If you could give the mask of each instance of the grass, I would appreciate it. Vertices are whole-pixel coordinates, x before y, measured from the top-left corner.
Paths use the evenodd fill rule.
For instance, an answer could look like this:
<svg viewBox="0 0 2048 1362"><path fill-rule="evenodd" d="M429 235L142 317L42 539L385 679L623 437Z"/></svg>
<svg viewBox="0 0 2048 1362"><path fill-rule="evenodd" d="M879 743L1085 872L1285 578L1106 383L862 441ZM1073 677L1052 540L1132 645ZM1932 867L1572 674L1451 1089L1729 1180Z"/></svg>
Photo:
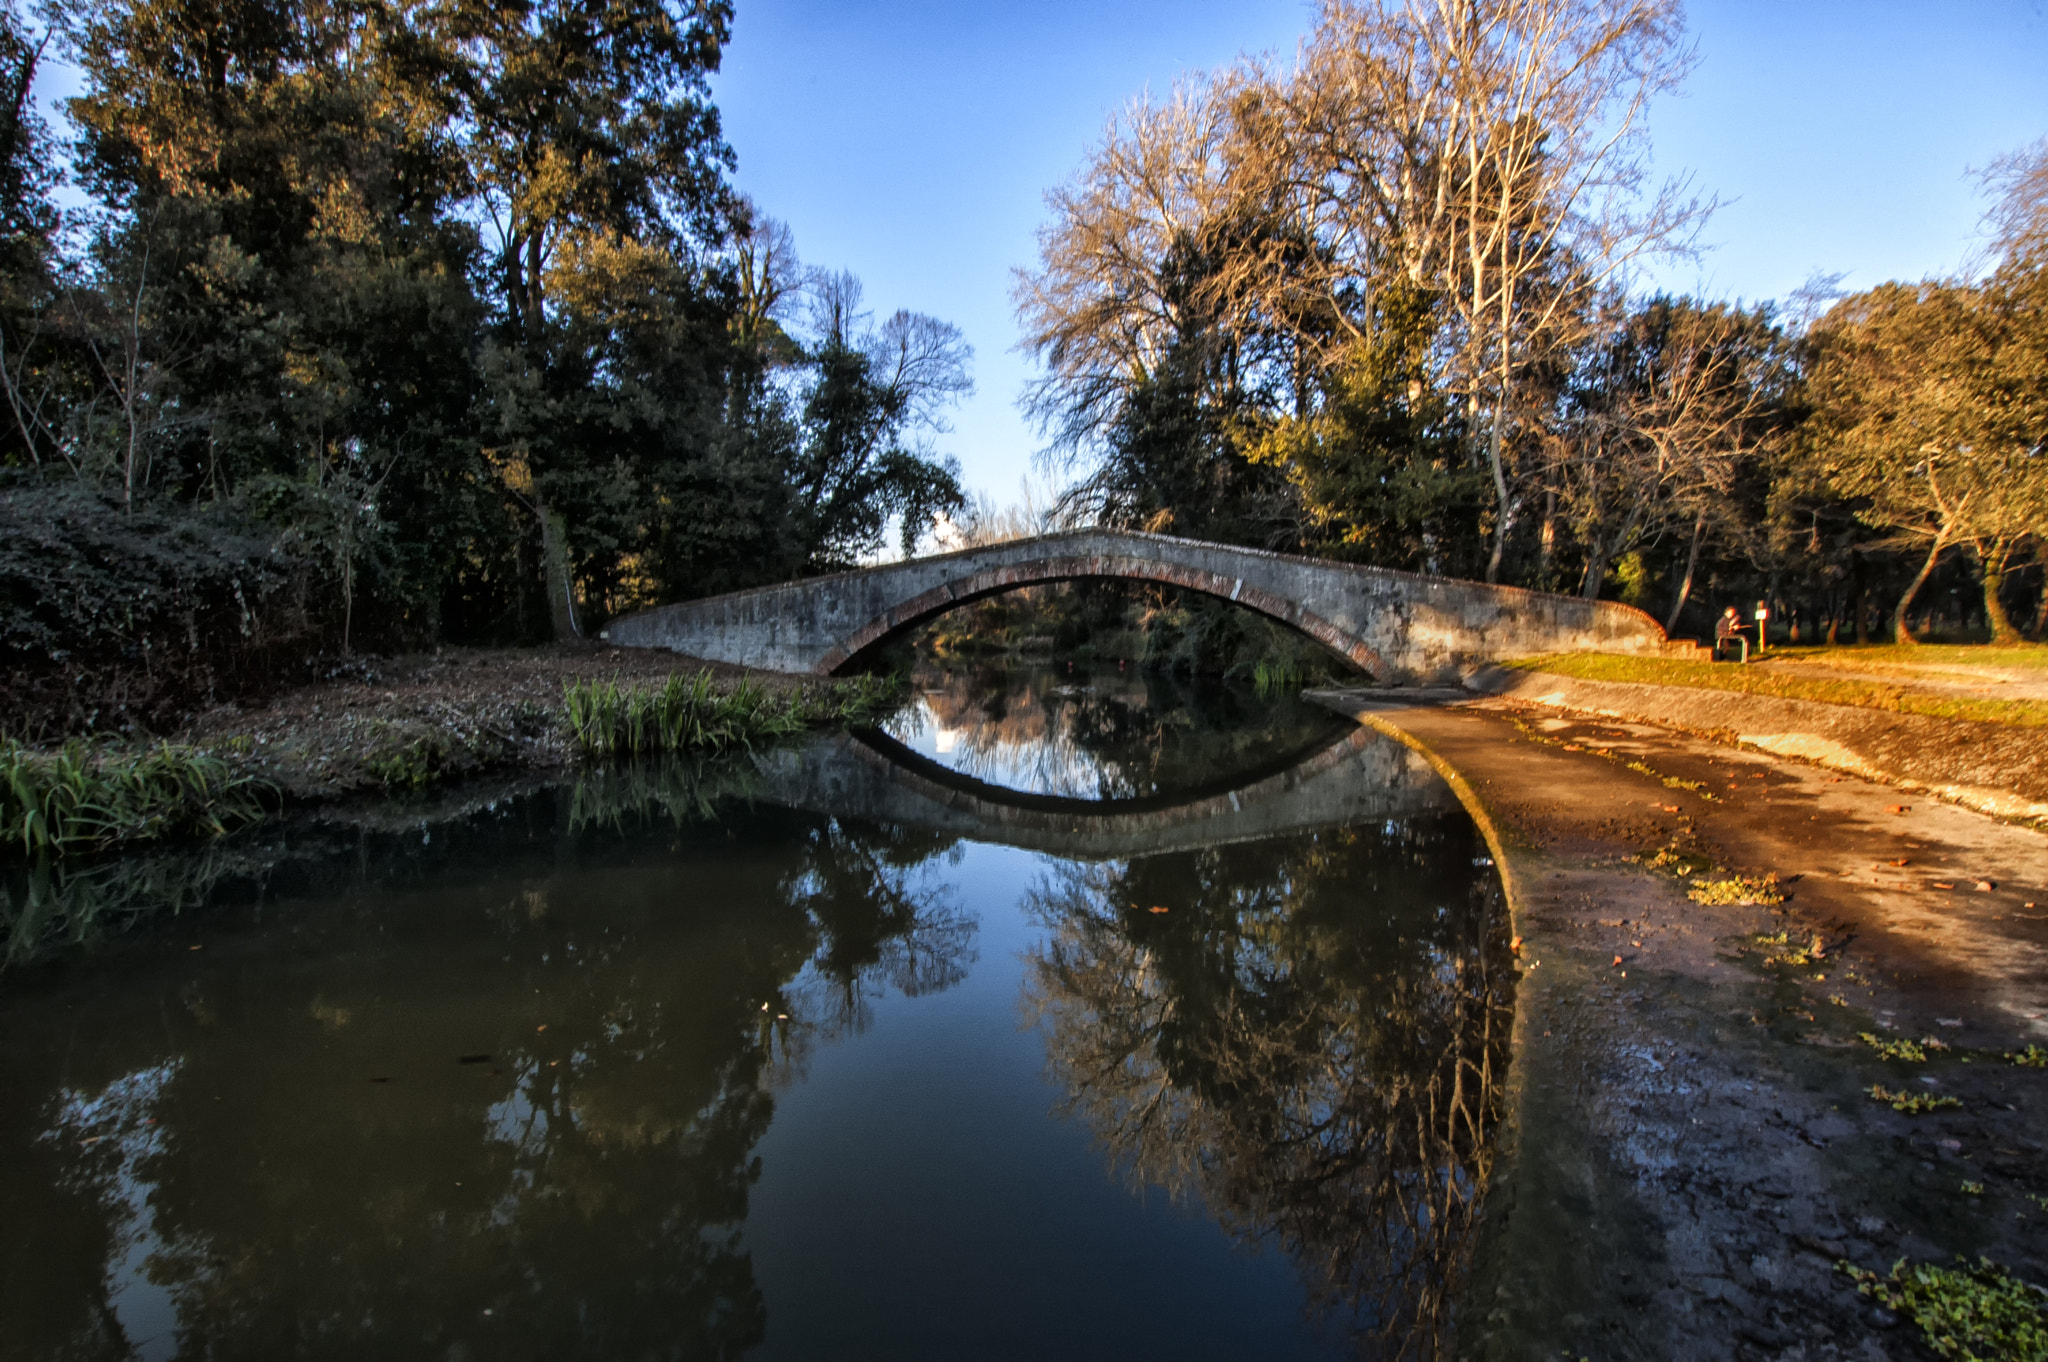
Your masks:
<svg viewBox="0 0 2048 1362"><path fill-rule="evenodd" d="M1980 1258L1974 1266L1959 1258L1955 1269L1924 1263L1909 1268L1904 1258L1895 1263L1888 1278L1843 1260L1837 1267L1856 1282L1859 1293L1913 1320L1936 1356L1961 1362L2048 1362L2048 1292L2014 1277L1992 1261Z"/></svg>
<svg viewBox="0 0 2048 1362"><path fill-rule="evenodd" d="M1580 679L1708 689L2022 727L2048 727L2048 701L1991 699L1917 693L1880 681L1847 677L1836 679L1775 672L1766 664L1741 665L1610 654L1578 653L1519 659L1505 665L1518 670L1545 672ZM2048 649L1986 649L1967 650L1984 653L2033 652L2048 654ZM1934 645L1922 645L1913 652L1934 651Z"/></svg>
<svg viewBox="0 0 2048 1362"><path fill-rule="evenodd" d="M1832 666L1913 671L1931 668L1950 669L2002 669L2048 671L2048 644L1993 645L1989 644L1920 644L1909 646L1868 644L1854 645L1793 646L1782 654L1789 659Z"/></svg>
<svg viewBox="0 0 2048 1362"><path fill-rule="evenodd" d="M38 751L14 742L0 746L0 843L30 857L65 856L175 835L215 837L262 816L265 784L235 771L226 761L190 748L165 744L137 750L74 742L56 750Z"/></svg>
<svg viewBox="0 0 2048 1362"><path fill-rule="evenodd" d="M866 676L796 689L772 689L746 679L722 686L706 671L692 677L674 676L661 686L637 687L610 682L574 681L565 686L563 712L572 739L588 756L635 755L748 748L822 725L870 722L894 706L899 698L895 682Z"/></svg>

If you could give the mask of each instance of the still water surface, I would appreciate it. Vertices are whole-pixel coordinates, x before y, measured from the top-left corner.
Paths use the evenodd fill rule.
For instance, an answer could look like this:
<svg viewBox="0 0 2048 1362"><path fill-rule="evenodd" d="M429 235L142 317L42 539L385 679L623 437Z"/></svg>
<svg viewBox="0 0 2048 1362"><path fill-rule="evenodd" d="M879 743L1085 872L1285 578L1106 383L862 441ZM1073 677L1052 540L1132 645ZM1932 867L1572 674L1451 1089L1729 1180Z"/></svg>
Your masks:
<svg viewBox="0 0 2048 1362"><path fill-rule="evenodd" d="M0 1357L839 1358L1320 1358L1433 1354L1456 1302L1505 1049L1510 983L1497 881L1474 827L1419 758L1298 702L1110 672L1043 668L921 673L912 702L879 733L832 736L750 757L593 771L573 783L474 793L467 805L385 810L278 831L192 874L210 906L0 977Z"/></svg>

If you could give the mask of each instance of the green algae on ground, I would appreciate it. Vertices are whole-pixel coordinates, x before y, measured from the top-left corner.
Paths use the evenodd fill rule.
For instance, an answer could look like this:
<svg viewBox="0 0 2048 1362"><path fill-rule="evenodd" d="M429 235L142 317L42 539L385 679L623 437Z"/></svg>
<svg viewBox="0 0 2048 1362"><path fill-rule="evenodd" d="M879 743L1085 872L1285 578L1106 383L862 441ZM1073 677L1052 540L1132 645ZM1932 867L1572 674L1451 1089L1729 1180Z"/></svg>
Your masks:
<svg viewBox="0 0 2048 1362"><path fill-rule="evenodd" d="M1707 905L1768 906L1783 903L1785 896L1779 888L1776 874L1768 874L1761 877L1735 876L1717 880L1694 879L1687 897L1694 902ZM1806 963L1802 958L1794 963Z"/></svg>
<svg viewBox="0 0 2048 1362"><path fill-rule="evenodd" d="M1894 1111L1912 1115L1920 1115L1939 1110L1958 1109L1963 1105L1960 1099L1950 1096L1936 1096L1889 1090L1880 1084L1871 1086L1867 1091L1872 1100L1889 1104Z"/></svg>
<svg viewBox="0 0 2048 1362"><path fill-rule="evenodd" d="M1859 1038L1878 1053L1879 1057L1888 1060L1921 1063L1926 1062L1926 1052L1920 1044L1907 1039L1887 1039L1870 1032L1860 1032Z"/></svg>
<svg viewBox="0 0 2048 1362"><path fill-rule="evenodd" d="M2010 1275L2003 1267L1981 1257L1974 1266L1960 1257L1956 1269L1925 1263L1909 1267L1902 1257L1886 1277L1842 1259L1837 1267L1856 1282L1859 1293L1913 1320L1936 1356L1961 1362L2048 1362L2048 1291Z"/></svg>

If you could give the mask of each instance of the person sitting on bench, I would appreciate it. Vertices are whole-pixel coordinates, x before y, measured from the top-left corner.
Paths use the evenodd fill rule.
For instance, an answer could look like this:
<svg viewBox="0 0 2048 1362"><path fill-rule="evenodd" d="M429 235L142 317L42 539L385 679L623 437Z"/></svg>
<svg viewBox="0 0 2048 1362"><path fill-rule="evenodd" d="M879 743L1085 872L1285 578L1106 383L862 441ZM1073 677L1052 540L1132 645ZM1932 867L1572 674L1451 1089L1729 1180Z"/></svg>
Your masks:
<svg viewBox="0 0 2048 1362"><path fill-rule="evenodd" d="M1732 606L1727 608L1723 615L1717 622L1713 655L1715 661L1721 660L1724 649L1739 642L1742 662L1746 664L1748 648L1746 631L1736 609Z"/></svg>

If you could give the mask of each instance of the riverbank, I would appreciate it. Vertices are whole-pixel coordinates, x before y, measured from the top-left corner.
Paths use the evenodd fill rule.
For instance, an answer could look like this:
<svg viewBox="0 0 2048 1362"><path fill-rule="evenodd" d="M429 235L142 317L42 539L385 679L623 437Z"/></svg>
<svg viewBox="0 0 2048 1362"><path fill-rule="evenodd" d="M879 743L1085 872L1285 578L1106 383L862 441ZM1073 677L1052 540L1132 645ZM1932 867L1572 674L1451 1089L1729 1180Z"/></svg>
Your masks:
<svg viewBox="0 0 2048 1362"><path fill-rule="evenodd" d="M1922 1355L1912 1326L1858 1294L1839 1261L1884 1272L1900 1257L1942 1264L1983 1254L2031 1281L2047 1281L2048 1073L2004 1058L2048 1038L2048 842L2040 834L1872 781L1659 728L1514 702L1345 690L1316 698L1425 750L1489 830L1510 891L1522 960L1511 1085L1512 1130L1487 1205L1487 1245L1465 1315L1464 1352L1487 1358L1902 1358ZM1872 1087L1960 1104L1913 1115L1871 1098ZM1926 1041L1920 1061L1884 1057L1863 1038Z"/></svg>
<svg viewBox="0 0 2048 1362"><path fill-rule="evenodd" d="M1926 794L2004 819L2048 825L2048 728L1983 721L1716 687L1594 679L1574 673L1620 661L1595 655L1577 667L1560 664L1558 669L1486 668L1466 679L1469 690L1517 702L1642 723L1809 762L1917 794ZM1709 669L1715 679L1754 672L1731 664Z"/></svg>
<svg viewBox="0 0 2048 1362"><path fill-rule="evenodd" d="M756 673L657 650L581 644L508 649L447 649L428 654L359 661L339 667L325 679L255 704L222 706L198 715L173 740L220 757L274 786L287 801L315 801L390 789L408 789L498 771L561 769L576 760L577 748L563 714L564 693L570 686L617 682L626 687L650 689L708 672L725 689L744 682L783 697L816 690L824 683L811 679Z"/></svg>

